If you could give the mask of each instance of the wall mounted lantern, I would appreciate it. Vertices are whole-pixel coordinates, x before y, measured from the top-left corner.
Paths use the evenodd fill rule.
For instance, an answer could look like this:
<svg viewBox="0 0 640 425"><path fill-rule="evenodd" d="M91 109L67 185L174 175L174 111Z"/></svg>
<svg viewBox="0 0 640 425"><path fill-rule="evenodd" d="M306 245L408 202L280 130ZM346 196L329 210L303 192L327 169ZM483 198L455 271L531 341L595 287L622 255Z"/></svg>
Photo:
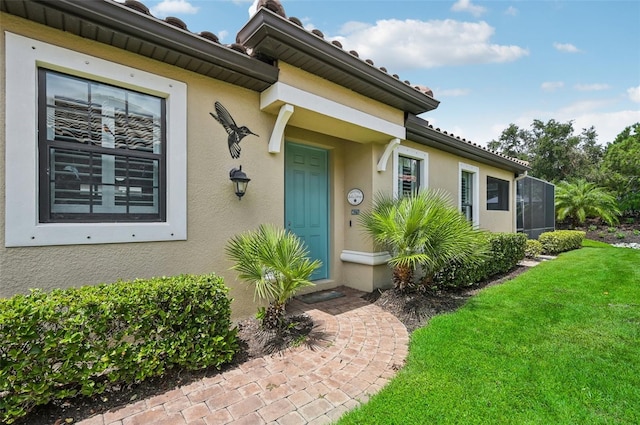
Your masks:
<svg viewBox="0 0 640 425"><path fill-rule="evenodd" d="M230 174L230 179L234 185L235 193L238 197L240 201L242 197L246 193L246 189L248 184L251 179L247 177L247 176L242 170L242 165L238 168L234 168L230 171L229 176Z"/></svg>

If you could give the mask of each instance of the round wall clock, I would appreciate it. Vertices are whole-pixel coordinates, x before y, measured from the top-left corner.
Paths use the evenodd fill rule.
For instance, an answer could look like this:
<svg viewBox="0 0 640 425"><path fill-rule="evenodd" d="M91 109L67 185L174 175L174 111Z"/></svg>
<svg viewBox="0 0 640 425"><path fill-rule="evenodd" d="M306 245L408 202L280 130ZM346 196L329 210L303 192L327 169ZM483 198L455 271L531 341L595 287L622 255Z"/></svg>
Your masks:
<svg viewBox="0 0 640 425"><path fill-rule="evenodd" d="M363 202L364 196L362 190L355 188L349 191L347 195L347 199L350 204L354 206L359 205Z"/></svg>

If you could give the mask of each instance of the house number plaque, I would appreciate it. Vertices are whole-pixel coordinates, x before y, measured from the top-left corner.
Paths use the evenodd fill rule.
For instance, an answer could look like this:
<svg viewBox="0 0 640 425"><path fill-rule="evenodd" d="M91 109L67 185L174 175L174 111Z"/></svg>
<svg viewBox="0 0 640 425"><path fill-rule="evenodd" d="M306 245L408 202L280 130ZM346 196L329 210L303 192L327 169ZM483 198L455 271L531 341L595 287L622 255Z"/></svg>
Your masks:
<svg viewBox="0 0 640 425"><path fill-rule="evenodd" d="M347 195L347 199L350 204L354 206L360 205L363 201L364 197L362 190L355 188L349 191Z"/></svg>

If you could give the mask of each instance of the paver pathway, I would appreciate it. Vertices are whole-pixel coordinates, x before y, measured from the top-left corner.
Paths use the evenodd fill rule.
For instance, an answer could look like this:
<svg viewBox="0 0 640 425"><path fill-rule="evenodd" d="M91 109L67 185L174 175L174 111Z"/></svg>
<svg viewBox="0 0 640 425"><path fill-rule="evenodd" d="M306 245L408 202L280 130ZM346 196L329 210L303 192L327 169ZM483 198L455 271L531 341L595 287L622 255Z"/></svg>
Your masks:
<svg viewBox="0 0 640 425"><path fill-rule="evenodd" d="M317 327L313 330L323 335L313 347L303 346L288 350L284 353L251 360L234 369L179 387L160 395L133 403L123 408L80 421L79 425L172 425L271 424L286 425L309 424L327 424L338 419L345 412L368 400L369 396L379 391L403 364L408 351L408 335L405 327L392 315L360 298L364 293L341 286L338 290L347 296L308 305L294 299L288 310L293 313L305 312L312 317Z"/></svg>

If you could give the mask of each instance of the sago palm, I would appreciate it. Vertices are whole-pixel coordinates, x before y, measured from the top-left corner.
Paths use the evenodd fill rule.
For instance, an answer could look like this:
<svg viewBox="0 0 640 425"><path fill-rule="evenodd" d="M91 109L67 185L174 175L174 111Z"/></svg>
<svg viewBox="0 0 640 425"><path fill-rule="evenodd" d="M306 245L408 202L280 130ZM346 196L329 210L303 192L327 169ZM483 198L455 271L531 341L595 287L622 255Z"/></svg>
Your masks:
<svg viewBox="0 0 640 425"><path fill-rule="evenodd" d="M372 209L361 215L360 222L376 244L389 251L391 258L388 263L392 268L394 288L404 291L417 285L427 285L431 283L434 274L450 262L459 259L476 260L482 257L486 246L486 241L482 232L474 228L452 204L446 192L438 190L425 190L413 196L397 198L382 194L376 196ZM418 280L415 275L418 270L423 274Z"/></svg>
<svg viewBox="0 0 640 425"><path fill-rule="evenodd" d="M610 225L617 223L620 214L615 197L605 189L583 179L578 179L572 182L562 181L556 186L555 199L556 216L558 220L563 220L569 218L573 227L577 226L584 223L587 217L599 217Z"/></svg>
<svg viewBox="0 0 640 425"><path fill-rule="evenodd" d="M254 286L254 296L269 303L261 318L263 327L267 329L274 329L281 326L286 313L285 309L287 301L297 293L301 288L314 285L309 279L312 274L322 263L318 260L312 261L308 256L308 252L303 243L296 235L284 229L268 224L262 224L255 230L242 233L229 240L226 247L226 255L235 263L231 268L239 272L239 278Z"/></svg>

